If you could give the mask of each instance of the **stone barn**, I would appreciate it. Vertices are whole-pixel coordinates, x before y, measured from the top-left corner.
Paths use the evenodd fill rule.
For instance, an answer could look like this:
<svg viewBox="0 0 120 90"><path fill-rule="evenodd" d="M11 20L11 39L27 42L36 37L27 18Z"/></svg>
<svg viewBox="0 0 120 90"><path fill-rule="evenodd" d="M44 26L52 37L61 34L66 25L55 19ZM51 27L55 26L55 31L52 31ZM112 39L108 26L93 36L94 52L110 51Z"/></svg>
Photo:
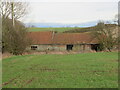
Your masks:
<svg viewBox="0 0 120 90"><path fill-rule="evenodd" d="M97 49L99 46L99 44L98 44L96 39L92 37L92 35L88 33L55 33L51 31L48 31L44 32L29 32L28 35L29 36L31 41L31 45L28 49L32 50L41 51L47 51L45 50L52 51L78 51L80 52L85 51L90 51L92 50L97 51Z"/></svg>

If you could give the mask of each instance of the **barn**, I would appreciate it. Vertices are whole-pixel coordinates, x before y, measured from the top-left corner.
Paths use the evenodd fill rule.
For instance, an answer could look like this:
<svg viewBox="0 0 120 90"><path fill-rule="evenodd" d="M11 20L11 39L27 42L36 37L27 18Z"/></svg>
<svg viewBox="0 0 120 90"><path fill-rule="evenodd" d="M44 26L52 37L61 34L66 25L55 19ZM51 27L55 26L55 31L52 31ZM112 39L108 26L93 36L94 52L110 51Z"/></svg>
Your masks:
<svg viewBox="0 0 120 90"><path fill-rule="evenodd" d="M92 35L88 33L56 33L52 31L47 31L45 32L29 32L28 35L29 36L31 40L31 44L29 48L28 48L29 50L44 51L46 50L51 51L77 51L83 52L84 51L89 51L93 50L94 51L98 51L99 44L98 44L96 39L92 37Z"/></svg>

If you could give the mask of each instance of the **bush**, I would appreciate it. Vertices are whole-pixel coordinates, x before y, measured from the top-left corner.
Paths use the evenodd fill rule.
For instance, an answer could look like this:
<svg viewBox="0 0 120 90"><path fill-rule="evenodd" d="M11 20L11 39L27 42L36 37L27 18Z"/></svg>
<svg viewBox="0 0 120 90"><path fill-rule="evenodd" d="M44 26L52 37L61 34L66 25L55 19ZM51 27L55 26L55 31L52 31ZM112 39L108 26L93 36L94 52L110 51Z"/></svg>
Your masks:
<svg viewBox="0 0 120 90"><path fill-rule="evenodd" d="M15 25L13 26L10 19L9 18L3 26L3 48L4 46L3 50L6 51L7 51L15 55L19 55L23 53L28 45L29 45L29 41L26 35L27 35L26 29L27 29L23 24L18 21L15 21Z"/></svg>

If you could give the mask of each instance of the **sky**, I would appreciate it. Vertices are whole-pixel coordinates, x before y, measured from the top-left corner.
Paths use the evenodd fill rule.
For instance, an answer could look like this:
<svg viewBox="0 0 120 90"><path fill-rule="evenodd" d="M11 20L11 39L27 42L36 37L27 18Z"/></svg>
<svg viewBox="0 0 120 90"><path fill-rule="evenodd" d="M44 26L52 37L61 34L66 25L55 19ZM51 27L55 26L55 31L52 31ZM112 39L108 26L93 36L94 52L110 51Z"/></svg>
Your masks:
<svg viewBox="0 0 120 90"><path fill-rule="evenodd" d="M118 12L118 1L116 0L113 2L112 0L100 1L95 2L95 0L88 0L90 1L86 0L84 2L79 0L80 1L76 0L60 0L62 1L58 0L43 0L45 1L39 0L30 0L29 5L28 14L20 20L23 21L25 23L59 23L68 24L81 23L94 21L103 20L111 20L115 18L115 16Z"/></svg>

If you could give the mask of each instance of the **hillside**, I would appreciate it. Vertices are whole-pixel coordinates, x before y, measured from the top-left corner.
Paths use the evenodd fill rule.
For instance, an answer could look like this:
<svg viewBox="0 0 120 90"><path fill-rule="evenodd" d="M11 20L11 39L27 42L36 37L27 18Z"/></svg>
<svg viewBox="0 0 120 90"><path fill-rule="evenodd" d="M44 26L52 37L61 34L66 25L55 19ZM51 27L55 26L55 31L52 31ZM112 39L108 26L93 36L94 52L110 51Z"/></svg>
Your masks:
<svg viewBox="0 0 120 90"><path fill-rule="evenodd" d="M76 29L76 27L64 27L54 28L50 27L52 28L44 28L34 27L30 27L28 30L28 32L32 32L43 31L50 31L63 32L68 31L72 29Z"/></svg>
<svg viewBox="0 0 120 90"><path fill-rule="evenodd" d="M53 31L57 32L70 33L78 33L89 32L98 30L97 27L98 26L94 26L90 27L87 27L83 28L82 26L82 28L78 27L60 27L52 28L54 27L44 28L34 27L30 27L28 30L28 32L32 32L43 31ZM106 24L106 27L111 27L118 26L116 24Z"/></svg>
<svg viewBox="0 0 120 90"><path fill-rule="evenodd" d="M66 31L63 32L65 33L80 33L87 32L96 31L96 29L97 31L96 26L92 27L82 28L77 28Z"/></svg>
<svg viewBox="0 0 120 90"><path fill-rule="evenodd" d="M96 26L84 28L74 28L70 30L66 31L63 32L65 33L81 33L86 32L97 31L98 30L97 25ZM105 24L106 29L108 27L116 27L118 25L114 24Z"/></svg>

